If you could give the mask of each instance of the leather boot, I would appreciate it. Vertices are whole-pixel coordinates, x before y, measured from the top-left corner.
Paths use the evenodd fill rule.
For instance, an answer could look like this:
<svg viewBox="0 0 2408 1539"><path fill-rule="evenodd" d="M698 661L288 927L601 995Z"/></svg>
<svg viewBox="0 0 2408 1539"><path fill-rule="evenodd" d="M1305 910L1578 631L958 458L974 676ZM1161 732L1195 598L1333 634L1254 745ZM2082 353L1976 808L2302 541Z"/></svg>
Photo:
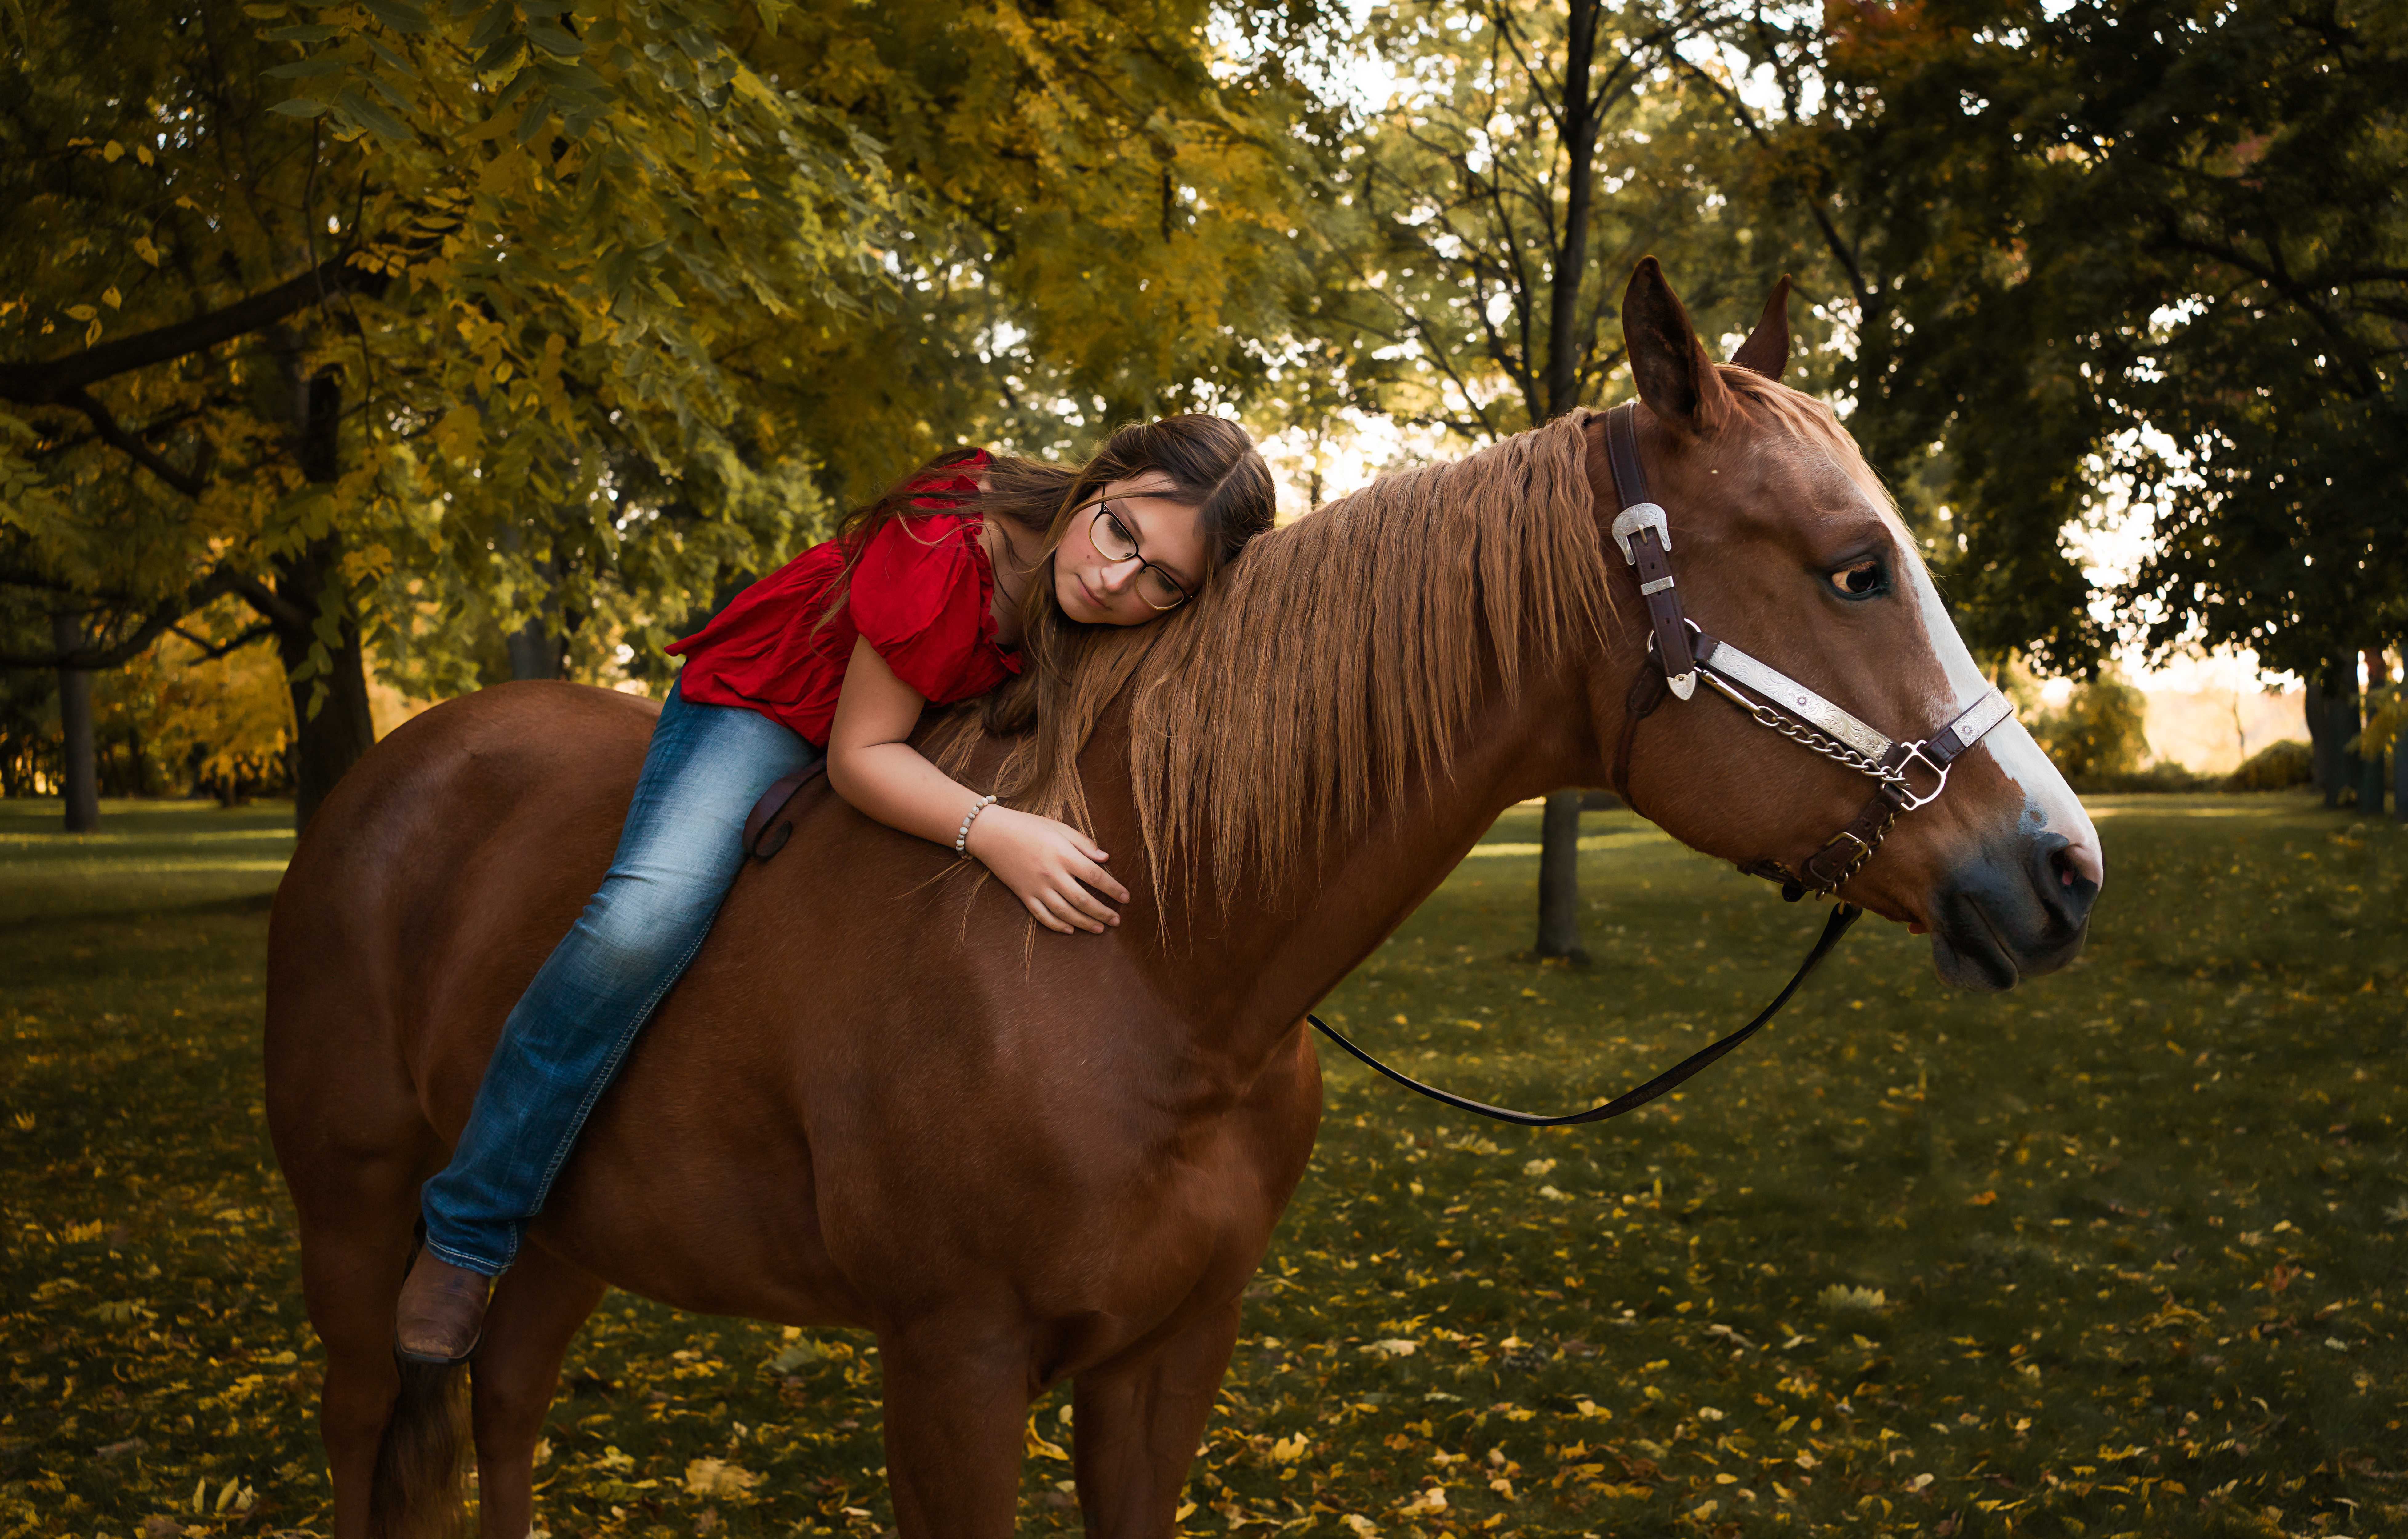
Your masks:
<svg viewBox="0 0 2408 1539"><path fill-rule="evenodd" d="M492 1280L481 1273L449 1264L422 1249L405 1281L396 1309L395 1348L408 1361L447 1366L466 1361L480 1341Z"/></svg>

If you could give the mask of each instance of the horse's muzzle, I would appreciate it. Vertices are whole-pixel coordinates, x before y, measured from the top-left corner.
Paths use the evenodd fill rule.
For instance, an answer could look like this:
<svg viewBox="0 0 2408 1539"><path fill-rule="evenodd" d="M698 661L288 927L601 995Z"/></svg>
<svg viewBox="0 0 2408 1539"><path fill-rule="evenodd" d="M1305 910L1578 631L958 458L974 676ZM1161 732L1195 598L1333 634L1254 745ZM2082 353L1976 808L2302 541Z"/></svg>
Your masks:
<svg viewBox="0 0 2408 1539"><path fill-rule="evenodd" d="M1936 970L1942 979L1959 987L1984 992L2009 989L2021 979L2059 970L2080 954L2102 872L2095 853L2057 832L2042 832L2016 841L2018 847L1954 870L1935 895L1929 916Z"/></svg>

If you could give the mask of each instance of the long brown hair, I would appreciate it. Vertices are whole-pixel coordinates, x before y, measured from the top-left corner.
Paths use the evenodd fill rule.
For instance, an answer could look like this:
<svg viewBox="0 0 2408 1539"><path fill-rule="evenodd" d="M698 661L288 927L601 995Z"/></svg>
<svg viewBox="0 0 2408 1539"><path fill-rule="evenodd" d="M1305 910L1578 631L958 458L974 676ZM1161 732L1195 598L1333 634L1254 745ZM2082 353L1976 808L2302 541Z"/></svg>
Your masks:
<svg viewBox="0 0 2408 1539"><path fill-rule="evenodd" d="M1210 593L1140 631L1100 634L1034 733L1008 743L986 785L1026 810L1088 827L1086 801L1075 761L1108 708L1125 698L1128 711L1127 773L1139 813L1147 875L1166 919L1184 900L1228 904L1251 885L1273 891L1353 833L1417 775L1445 780L1490 666L1505 684L1601 641L1612 608L1600 532L1586 475L1581 413L1457 460L1389 476L1258 541ZM983 740L975 712L950 715L926 740L931 758L955 775L967 772Z"/></svg>
<svg viewBox="0 0 2408 1539"><path fill-rule="evenodd" d="M1078 471L1012 456L989 454L984 466L974 465L983 452L971 447L942 452L891 485L881 496L849 513L839 525L836 539L844 546L844 559L813 629L826 626L848 602L851 578L871 539L895 519L917 511L975 511L982 517L1000 517L1041 537L1052 530ZM984 478L988 489L966 493L936 490L928 483L953 467L961 467L964 479Z"/></svg>
<svg viewBox="0 0 2408 1539"><path fill-rule="evenodd" d="M1043 539L1042 554L1028 569L1008 574L1018 581L1024 673L983 698L982 721L988 732L1010 736L1026 731L1061 690L1092 632L1118 627L1083 626L1062 613L1055 597L1053 559L1075 514L1111 482L1156 472L1169 482L1152 495L1194 508L1205 549L1206 583L1254 537L1271 526L1276 508L1275 483L1250 437L1234 423L1204 414L1184 414L1121 426L1078 470L1008 455L993 455L976 471L987 482L983 492L933 492L926 483L944 469L968 466L982 452L966 448L942 453L894 484L880 498L852 512L838 528L847 554L818 625L825 626L847 601L850 578L870 539L890 521L911 512L923 499L942 499L953 511L1000 518Z"/></svg>
<svg viewBox="0 0 2408 1539"><path fill-rule="evenodd" d="M1205 582L1274 522L1276 484L1251 438L1234 423L1199 412L1122 425L1076 473L1067 475L1045 533L1043 554L1025 575L1019 602L1024 674L985 698L981 714L987 732L1007 735L1025 732L1046 714L1062 707L1082 655L1099 637L1125 627L1079 624L1062 611L1055 597L1054 559L1076 514L1092 503L1108 484L1154 473L1168 482L1149 495L1194 509L1206 561ZM964 503L982 510L991 499L1009 518L1020 483L1008 493L1003 481L991 478L989 495Z"/></svg>

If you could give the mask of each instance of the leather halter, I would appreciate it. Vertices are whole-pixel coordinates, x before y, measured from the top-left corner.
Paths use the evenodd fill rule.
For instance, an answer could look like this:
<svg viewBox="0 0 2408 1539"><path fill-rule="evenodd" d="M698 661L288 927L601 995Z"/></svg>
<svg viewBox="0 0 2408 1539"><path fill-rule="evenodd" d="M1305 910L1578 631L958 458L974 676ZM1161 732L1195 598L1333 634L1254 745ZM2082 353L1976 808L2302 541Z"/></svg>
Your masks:
<svg viewBox="0 0 2408 1539"><path fill-rule="evenodd" d="M1894 741L1801 683L1698 626L1684 615L1670 565L1671 539L1667 513L1649 498L1638 451L1634 403L1626 403L1606 413L1608 457L1621 507L1610 529L1626 560L1635 567L1651 618L1650 650L1659 660L1670 694L1685 702L1700 679L1762 726L1875 781L1875 790L1853 819L1796 870L1768 857L1740 869L1782 884L1784 898L1794 901L1809 891L1831 897L1865 866L1901 813L1928 805L1944 792L1951 763L2014 714L2012 705L1994 686L1928 741Z"/></svg>
<svg viewBox="0 0 2408 1539"><path fill-rule="evenodd" d="M1943 792L1951 763L2014 713L2006 698L1993 687L1929 741L1894 741L1815 692L1699 627L1684 614L1670 564L1671 537L1666 510L1649 499L1638 452L1634 404L1626 403L1607 412L1607 445L1620 507L1610 531L1626 560L1635 567L1650 614L1649 649L1662 664L1661 680L1643 672L1634 683L1617 765L1625 765L1636 721L1661 701L1663 689L1681 701L1692 699L1699 678L1762 725L1877 782L1875 792L1853 820L1796 870L1768 857L1741 870L1782 883L1784 899L1795 902L1810 890L1830 897L1870 859L1899 814L1926 805ZM1584 1111L1550 1116L1493 1106L1420 1082L1380 1060L1313 1014L1309 1023L1363 1063L1407 1088L1459 1110L1522 1126L1553 1128L1604 1120L1645 1106L1734 1049L1771 1020L1861 914L1859 906L1837 902L1814 945L1776 998L1752 1020L1637 1088Z"/></svg>

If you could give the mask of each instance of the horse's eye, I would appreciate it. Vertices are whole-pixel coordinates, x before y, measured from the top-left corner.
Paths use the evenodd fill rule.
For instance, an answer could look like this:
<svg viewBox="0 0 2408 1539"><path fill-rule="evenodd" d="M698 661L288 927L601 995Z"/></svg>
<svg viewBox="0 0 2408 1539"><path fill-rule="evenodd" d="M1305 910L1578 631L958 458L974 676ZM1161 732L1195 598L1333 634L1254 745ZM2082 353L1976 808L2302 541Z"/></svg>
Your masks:
<svg viewBox="0 0 2408 1539"><path fill-rule="evenodd" d="M1844 597L1858 598L1873 596L1885 586L1885 575L1880 562L1873 558L1867 558L1828 574L1830 583Z"/></svg>

